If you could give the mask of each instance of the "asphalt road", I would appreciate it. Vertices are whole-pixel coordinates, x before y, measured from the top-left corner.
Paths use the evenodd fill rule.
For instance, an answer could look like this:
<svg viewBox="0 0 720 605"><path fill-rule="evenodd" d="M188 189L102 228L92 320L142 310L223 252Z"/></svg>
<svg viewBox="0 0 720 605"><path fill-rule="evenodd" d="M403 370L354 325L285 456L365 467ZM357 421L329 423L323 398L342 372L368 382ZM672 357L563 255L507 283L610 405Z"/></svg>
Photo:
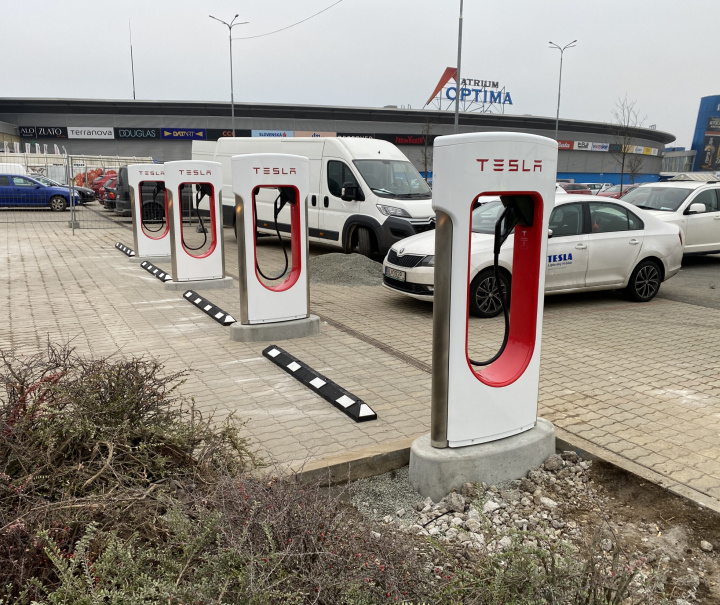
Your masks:
<svg viewBox="0 0 720 605"><path fill-rule="evenodd" d="M680 272L662 284L658 297L680 302L716 309L720 309L720 255L685 256Z"/></svg>

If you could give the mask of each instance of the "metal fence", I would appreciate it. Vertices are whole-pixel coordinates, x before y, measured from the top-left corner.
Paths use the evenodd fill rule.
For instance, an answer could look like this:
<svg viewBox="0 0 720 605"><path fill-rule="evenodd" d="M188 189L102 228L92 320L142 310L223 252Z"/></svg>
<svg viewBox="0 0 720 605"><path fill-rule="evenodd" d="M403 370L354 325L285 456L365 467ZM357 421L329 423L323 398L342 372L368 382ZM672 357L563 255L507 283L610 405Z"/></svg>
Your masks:
<svg viewBox="0 0 720 605"><path fill-rule="evenodd" d="M152 158L142 157L64 155L52 154L0 154L0 223L52 222L65 224L69 229L96 228L109 228L122 224L131 225L132 216L122 216L116 212L117 193L114 188L119 170L124 165L138 163L153 163Z"/></svg>

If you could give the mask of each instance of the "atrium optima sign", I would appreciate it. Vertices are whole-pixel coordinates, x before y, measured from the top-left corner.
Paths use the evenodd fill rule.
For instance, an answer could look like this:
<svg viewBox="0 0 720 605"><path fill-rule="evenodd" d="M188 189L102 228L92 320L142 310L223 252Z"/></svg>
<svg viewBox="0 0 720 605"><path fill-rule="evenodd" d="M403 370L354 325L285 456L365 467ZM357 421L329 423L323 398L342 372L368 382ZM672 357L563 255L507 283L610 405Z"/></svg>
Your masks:
<svg viewBox="0 0 720 605"><path fill-rule="evenodd" d="M68 138L73 139L114 139L114 128L110 126L106 127L77 127L67 126Z"/></svg>

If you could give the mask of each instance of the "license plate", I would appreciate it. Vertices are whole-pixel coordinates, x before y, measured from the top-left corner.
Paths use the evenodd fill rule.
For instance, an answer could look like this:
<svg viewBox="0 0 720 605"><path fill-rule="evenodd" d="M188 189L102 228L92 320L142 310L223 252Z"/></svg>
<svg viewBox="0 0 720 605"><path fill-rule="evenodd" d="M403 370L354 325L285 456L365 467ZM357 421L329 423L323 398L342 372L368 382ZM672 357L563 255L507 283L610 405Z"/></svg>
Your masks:
<svg viewBox="0 0 720 605"><path fill-rule="evenodd" d="M390 267L385 266L385 275L393 279L404 282L406 279L406 275L405 271L398 270Z"/></svg>

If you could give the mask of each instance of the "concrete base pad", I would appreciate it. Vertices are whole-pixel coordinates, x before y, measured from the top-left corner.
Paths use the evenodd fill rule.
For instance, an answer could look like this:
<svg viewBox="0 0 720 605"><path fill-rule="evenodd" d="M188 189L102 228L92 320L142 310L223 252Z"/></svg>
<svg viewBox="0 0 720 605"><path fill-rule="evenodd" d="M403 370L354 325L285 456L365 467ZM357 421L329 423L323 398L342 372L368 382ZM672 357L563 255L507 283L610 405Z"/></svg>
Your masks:
<svg viewBox="0 0 720 605"><path fill-rule="evenodd" d="M259 324L244 324L236 323L230 326L230 339L239 342L265 342L286 340L311 336L320 333L320 320L318 316L312 315L306 318L289 321Z"/></svg>
<svg viewBox="0 0 720 605"><path fill-rule="evenodd" d="M146 261L152 264L157 266L158 263L171 263L171 256L143 257L133 256L135 257L129 257L129 261L133 263L141 263Z"/></svg>
<svg viewBox="0 0 720 605"><path fill-rule="evenodd" d="M232 288L234 284L233 278L229 277L225 277L221 279L197 280L176 282L172 281L165 282L165 286L167 290L175 291L198 290L221 289Z"/></svg>
<svg viewBox="0 0 720 605"><path fill-rule="evenodd" d="M412 485L422 496L431 498L434 502L438 502L455 488L458 492L465 482L483 482L494 485L502 482L521 478L531 469L539 467L551 454L555 453L555 427L548 421L538 417L537 426L520 434L491 442L459 448L435 448L430 445L430 436L426 435L415 440L410 450L409 478Z"/></svg>

